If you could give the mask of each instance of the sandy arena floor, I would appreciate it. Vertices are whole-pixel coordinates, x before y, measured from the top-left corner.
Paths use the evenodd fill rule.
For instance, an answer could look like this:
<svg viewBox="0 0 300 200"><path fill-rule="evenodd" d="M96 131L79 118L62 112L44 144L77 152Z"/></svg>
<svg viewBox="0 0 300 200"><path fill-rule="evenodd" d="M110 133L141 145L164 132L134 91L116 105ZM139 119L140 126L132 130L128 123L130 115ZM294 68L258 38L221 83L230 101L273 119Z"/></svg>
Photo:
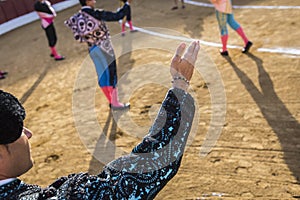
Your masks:
<svg viewBox="0 0 300 200"><path fill-rule="evenodd" d="M211 67L215 66L222 80L226 97L223 102L226 115L225 122L211 125L211 117L216 113L213 109L216 105L211 100L212 93L208 90L215 83L206 81L207 76L197 71L190 84L196 101L198 117L195 121L190 143L186 149L180 170L176 176L157 196L156 200L190 199L285 199L300 198L300 99L300 56L258 52L259 48L299 48L300 9L281 10L277 9L234 9L235 17L254 44L249 55L242 54L239 49L229 49L230 57L226 59L220 56L217 47L202 45L200 65ZM94 69L88 58L87 45L77 43L63 22L79 9L78 5L58 13L55 23L58 35L58 50L68 59L56 63L51 57L39 20L0 36L0 69L9 72L8 78L0 81L0 88L16 95L24 104L27 111L26 126L34 132L34 136L31 140L32 150L35 166L25 175L21 177L25 182L46 186L58 177L72 173L86 171L94 174L100 171L106 161L124 152L128 152L138 143L149 127L169 86L168 66L177 43L163 38L151 36L143 32L127 33L125 37L120 37L120 26L116 21L108 23L118 58L119 89L124 101L128 98L132 109L128 112L110 112L107 101L97 86ZM181 36L219 43L219 32L213 8L201 7L187 4L185 9L170 10L174 1L151 0L135 0L132 4L133 24L140 28L153 27L149 30L172 35L174 30ZM201 146L210 127L222 130L215 146L207 156L200 157ZM233 0L235 5L276 5L299 6L299 0L276 1L272 0ZM103 140L100 136L101 131L93 127L99 124L106 136L105 144L112 144L111 155L101 154ZM118 1L98 0L97 5L106 10L117 10ZM230 30L229 44L242 46L242 41L234 31ZM93 97L82 95L85 91L92 91ZM90 154L97 150L96 158ZM90 125L82 129L81 125L86 124ZM92 115L85 110L95 111Z"/></svg>

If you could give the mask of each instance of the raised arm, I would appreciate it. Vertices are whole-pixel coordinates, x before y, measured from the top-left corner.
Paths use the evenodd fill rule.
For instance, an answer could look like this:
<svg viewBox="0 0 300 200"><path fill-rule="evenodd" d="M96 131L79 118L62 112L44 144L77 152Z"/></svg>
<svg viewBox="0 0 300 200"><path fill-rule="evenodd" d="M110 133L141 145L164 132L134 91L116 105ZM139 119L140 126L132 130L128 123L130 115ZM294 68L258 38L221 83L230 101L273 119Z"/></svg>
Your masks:
<svg viewBox="0 0 300 200"><path fill-rule="evenodd" d="M157 116L147 136L133 149L131 154L122 157L108 164L104 171L112 177L115 194L117 199L153 199L157 194L177 172L179 167L189 133L191 129L195 109L193 98L187 92L188 85L193 73L195 63L200 46L198 42L193 42L184 54L186 44L181 44L178 48L171 64L171 74L173 78L173 87L168 91Z"/></svg>
<svg viewBox="0 0 300 200"><path fill-rule="evenodd" d="M109 21L117 21L121 19L128 14L129 10L128 7L124 6L121 9L116 12L107 11L101 10L96 10L95 12L95 16L94 14L95 18L96 18L100 20Z"/></svg>

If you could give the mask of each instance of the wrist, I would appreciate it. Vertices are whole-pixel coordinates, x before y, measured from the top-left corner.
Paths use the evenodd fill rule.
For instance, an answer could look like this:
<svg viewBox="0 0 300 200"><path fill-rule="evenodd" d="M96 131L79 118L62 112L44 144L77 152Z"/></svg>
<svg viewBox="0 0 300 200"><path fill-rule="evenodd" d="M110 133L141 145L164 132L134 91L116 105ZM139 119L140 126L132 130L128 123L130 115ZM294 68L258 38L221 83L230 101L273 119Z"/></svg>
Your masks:
<svg viewBox="0 0 300 200"><path fill-rule="evenodd" d="M172 84L173 88L176 88L181 89L185 91L187 91L187 90L189 86L189 81L185 78L182 76L175 76L174 78L173 76Z"/></svg>

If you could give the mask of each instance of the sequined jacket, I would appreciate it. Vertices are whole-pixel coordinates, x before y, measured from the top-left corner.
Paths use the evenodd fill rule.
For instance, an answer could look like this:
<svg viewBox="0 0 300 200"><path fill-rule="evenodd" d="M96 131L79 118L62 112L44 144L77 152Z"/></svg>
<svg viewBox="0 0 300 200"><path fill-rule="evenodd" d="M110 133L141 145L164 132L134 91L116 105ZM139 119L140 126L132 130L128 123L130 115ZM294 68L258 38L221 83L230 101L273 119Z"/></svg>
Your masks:
<svg viewBox="0 0 300 200"><path fill-rule="evenodd" d="M18 179L10 183L0 186L0 200L39 200L43 199L72 200L85 200L114 199L118 200L139 199L153 199L158 193L175 175L179 168L186 143L191 127L195 110L193 98L182 90L178 89L170 89L165 98L154 122L148 133L144 138L141 143L134 147L131 153L115 160L105 166L103 171L98 175L90 175L86 173L72 174L66 177L61 177L48 187L43 189L36 185L29 185L23 182Z"/></svg>

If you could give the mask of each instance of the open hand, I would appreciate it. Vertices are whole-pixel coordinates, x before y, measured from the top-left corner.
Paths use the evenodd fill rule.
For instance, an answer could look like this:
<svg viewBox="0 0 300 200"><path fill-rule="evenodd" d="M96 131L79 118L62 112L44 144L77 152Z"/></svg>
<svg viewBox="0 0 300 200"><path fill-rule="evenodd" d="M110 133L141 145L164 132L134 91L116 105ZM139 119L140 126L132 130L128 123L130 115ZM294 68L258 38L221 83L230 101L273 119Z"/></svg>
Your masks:
<svg viewBox="0 0 300 200"><path fill-rule="evenodd" d="M186 43L181 43L177 48L176 52L172 60L170 72L174 80L174 77L183 77L188 81L190 81L192 77L194 69L195 61L196 63L198 53L200 49L200 45L199 41L193 41L185 52L186 47Z"/></svg>

